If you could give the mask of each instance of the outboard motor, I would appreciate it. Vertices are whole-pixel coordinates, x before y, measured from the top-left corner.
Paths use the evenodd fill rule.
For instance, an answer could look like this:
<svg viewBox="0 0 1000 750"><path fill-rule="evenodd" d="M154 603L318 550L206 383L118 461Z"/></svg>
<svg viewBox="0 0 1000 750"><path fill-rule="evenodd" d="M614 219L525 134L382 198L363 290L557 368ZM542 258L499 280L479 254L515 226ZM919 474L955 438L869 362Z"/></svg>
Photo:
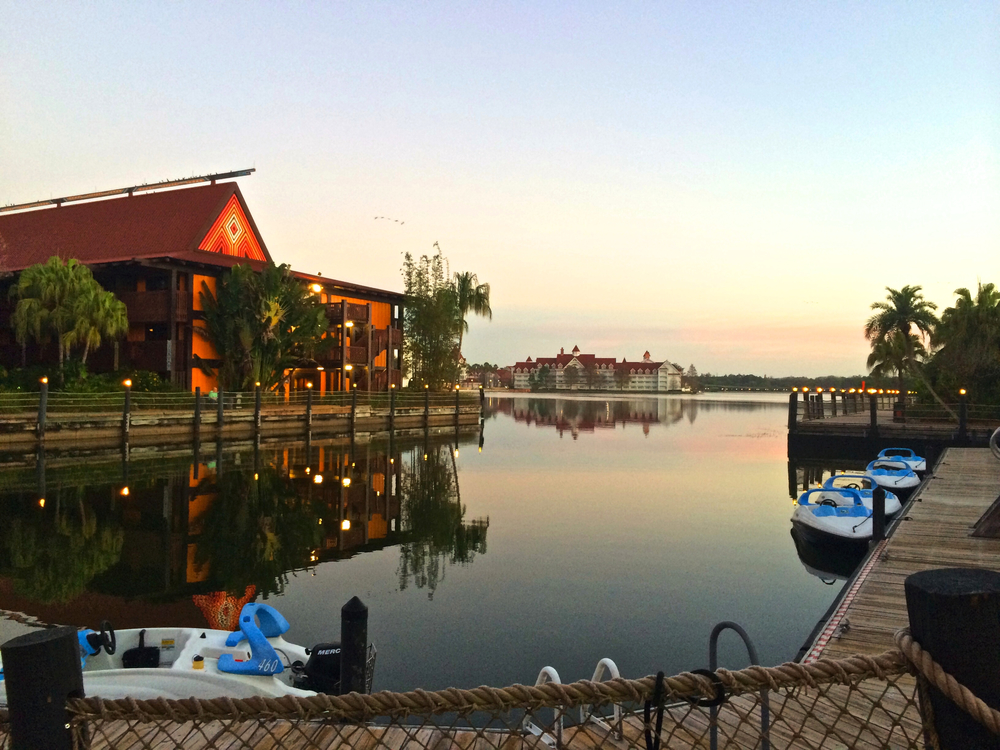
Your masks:
<svg viewBox="0 0 1000 750"><path fill-rule="evenodd" d="M296 688L334 695L339 694L340 688L341 643L319 643L308 651L309 657L305 665L296 670L294 684Z"/></svg>

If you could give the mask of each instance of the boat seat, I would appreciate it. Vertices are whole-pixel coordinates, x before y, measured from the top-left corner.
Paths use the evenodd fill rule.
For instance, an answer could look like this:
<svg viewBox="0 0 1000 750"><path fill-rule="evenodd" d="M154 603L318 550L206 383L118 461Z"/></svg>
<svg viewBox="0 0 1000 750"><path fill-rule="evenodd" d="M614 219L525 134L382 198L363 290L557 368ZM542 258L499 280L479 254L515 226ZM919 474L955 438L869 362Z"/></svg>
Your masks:
<svg viewBox="0 0 1000 750"><path fill-rule="evenodd" d="M242 608L239 620L239 630L228 635L226 642L226 647L234 647L244 640L248 641L251 651L251 658L246 661L238 661L230 654L224 654L219 657L218 666L219 671L235 674L267 676L282 673L284 667L275 650L266 638L279 637L291 627L286 619L271 606L261 603L248 603Z"/></svg>

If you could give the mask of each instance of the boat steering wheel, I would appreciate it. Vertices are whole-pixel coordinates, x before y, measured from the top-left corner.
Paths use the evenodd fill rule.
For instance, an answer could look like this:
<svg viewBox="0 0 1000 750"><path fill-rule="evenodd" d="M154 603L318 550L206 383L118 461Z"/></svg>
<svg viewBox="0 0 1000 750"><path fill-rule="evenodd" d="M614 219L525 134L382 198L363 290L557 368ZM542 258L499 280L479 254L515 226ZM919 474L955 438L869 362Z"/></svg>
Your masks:
<svg viewBox="0 0 1000 750"><path fill-rule="evenodd" d="M845 486L846 489L859 490L860 490L860 486L858 484L854 483L850 483Z"/></svg>
<svg viewBox="0 0 1000 750"><path fill-rule="evenodd" d="M835 507L833 508L839 507L835 500L829 499L824 499L818 504L821 506Z"/></svg>
<svg viewBox="0 0 1000 750"><path fill-rule="evenodd" d="M101 622L99 635L101 644L107 655L113 655L116 651L116 635L113 627L109 621L105 620Z"/></svg>

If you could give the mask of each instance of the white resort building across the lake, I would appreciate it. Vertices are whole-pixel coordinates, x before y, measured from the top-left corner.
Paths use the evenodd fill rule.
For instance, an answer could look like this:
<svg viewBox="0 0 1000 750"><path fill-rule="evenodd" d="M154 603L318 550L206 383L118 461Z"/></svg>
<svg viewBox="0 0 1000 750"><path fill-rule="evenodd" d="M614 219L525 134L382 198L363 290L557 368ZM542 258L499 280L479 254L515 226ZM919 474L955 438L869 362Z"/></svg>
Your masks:
<svg viewBox="0 0 1000 750"><path fill-rule="evenodd" d="M613 391L679 392L681 388L682 367L668 361L653 361L649 352L645 352L641 361L618 361L614 358L604 358L591 354L583 354L576 345L568 355L562 348L556 357L529 358L510 367L513 389L531 389L533 385L546 390L590 390Z"/></svg>

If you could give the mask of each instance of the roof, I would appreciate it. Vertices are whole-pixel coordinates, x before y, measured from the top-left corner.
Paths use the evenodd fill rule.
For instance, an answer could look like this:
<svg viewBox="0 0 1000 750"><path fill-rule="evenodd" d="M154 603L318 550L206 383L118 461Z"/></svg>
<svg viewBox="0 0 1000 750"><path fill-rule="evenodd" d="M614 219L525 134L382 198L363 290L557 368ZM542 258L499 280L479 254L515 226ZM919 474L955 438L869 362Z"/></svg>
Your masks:
<svg viewBox="0 0 1000 750"><path fill-rule="evenodd" d="M55 254L66 259L72 257L88 265L151 258L175 258L227 267L247 259L198 250L234 196L265 261L271 259L235 182L209 185L80 203L0 215L0 260L4 270L15 271L46 261Z"/></svg>

